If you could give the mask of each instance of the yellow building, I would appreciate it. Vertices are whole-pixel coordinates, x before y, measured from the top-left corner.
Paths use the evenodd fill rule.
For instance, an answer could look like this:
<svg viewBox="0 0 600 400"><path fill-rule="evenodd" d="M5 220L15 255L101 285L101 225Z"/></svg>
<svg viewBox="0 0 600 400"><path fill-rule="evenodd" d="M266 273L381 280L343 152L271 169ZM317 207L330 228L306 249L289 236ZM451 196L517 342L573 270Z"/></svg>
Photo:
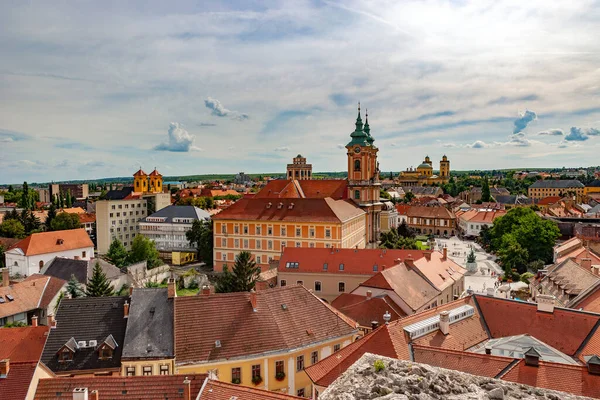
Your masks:
<svg viewBox="0 0 600 400"><path fill-rule="evenodd" d="M146 174L141 168L134 174L134 193L162 193L163 189L163 182L162 175L155 169L150 175Z"/></svg>
<svg viewBox="0 0 600 400"><path fill-rule="evenodd" d="M528 187L528 197L532 199L542 199L546 197L555 196L563 197L566 196L573 198L574 196L577 202L581 201L586 189L580 181L576 180L538 180Z"/></svg>
<svg viewBox="0 0 600 400"><path fill-rule="evenodd" d="M432 162L429 156L426 156L424 161L416 168L409 168L405 171L401 172L398 178L398 184L401 186L420 186L436 184L444 184L448 182L450 178L450 162L445 154L440 162L439 175L435 175L433 172Z"/></svg>
<svg viewBox="0 0 600 400"><path fill-rule="evenodd" d="M600 193L600 179L596 179L585 187L584 190L584 195L586 195L596 193Z"/></svg>
<svg viewBox="0 0 600 400"><path fill-rule="evenodd" d="M256 292L242 292L223 294L208 294L175 298L175 340L176 370L177 374L210 373L217 375L218 380L305 397L309 397L313 387L304 369L353 342L359 335L357 324L335 311L302 286L290 286Z"/></svg>
<svg viewBox="0 0 600 400"><path fill-rule="evenodd" d="M312 179L312 165L306 163L306 158L299 154L293 158L293 163L287 165L287 179L303 180Z"/></svg>

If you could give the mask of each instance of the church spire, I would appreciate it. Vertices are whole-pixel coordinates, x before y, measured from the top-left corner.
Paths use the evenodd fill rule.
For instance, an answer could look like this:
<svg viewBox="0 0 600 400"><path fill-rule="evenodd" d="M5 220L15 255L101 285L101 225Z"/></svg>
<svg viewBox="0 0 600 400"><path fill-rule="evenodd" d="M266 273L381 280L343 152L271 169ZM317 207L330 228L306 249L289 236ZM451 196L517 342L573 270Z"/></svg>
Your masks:
<svg viewBox="0 0 600 400"><path fill-rule="evenodd" d="M358 114L355 125L356 127L356 128L355 132L359 132L363 130L363 125L361 117L360 108L360 102L358 102Z"/></svg>
<svg viewBox="0 0 600 400"><path fill-rule="evenodd" d="M370 133L370 128L368 122L368 109L366 109L365 120L364 129L363 129L365 133L367 133L368 136Z"/></svg>

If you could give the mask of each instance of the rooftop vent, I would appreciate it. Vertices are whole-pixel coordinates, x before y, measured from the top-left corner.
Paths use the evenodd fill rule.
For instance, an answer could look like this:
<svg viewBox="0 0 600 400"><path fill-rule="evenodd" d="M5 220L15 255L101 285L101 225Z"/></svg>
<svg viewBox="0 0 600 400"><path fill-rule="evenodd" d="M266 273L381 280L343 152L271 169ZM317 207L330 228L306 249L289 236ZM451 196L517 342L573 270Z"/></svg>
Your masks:
<svg viewBox="0 0 600 400"><path fill-rule="evenodd" d="M294 208L294 203L293 202L289 204L288 209L290 209L290 210Z"/></svg>
<svg viewBox="0 0 600 400"><path fill-rule="evenodd" d="M77 343L78 347L83 348L87 347L87 342L85 341L78 341Z"/></svg>
<svg viewBox="0 0 600 400"><path fill-rule="evenodd" d="M403 328L408 334L411 339L414 339L425 335L439 329L440 327L440 315L438 315L428 318L407 326ZM474 308L469 305L464 305L449 311L449 325L474 315Z"/></svg>
<svg viewBox="0 0 600 400"><path fill-rule="evenodd" d="M88 343L89 347L96 347L97 345L97 340L90 340Z"/></svg>
<svg viewBox="0 0 600 400"><path fill-rule="evenodd" d="M283 208L283 204L284 203L280 202L277 207L279 209Z"/></svg>
<svg viewBox="0 0 600 400"><path fill-rule="evenodd" d="M8 294L6 294L6 299L8 299L10 301L14 301L14 297L12 295Z"/></svg>
<svg viewBox="0 0 600 400"><path fill-rule="evenodd" d="M270 201L268 204L267 202L266 208L269 209L271 208L272 204Z"/></svg>
<svg viewBox="0 0 600 400"><path fill-rule="evenodd" d="M286 304L282 304L281 306L282 310L287 310L288 308Z"/></svg>
<svg viewBox="0 0 600 400"><path fill-rule="evenodd" d="M220 340L216 340L215 343L215 347L217 348L221 348L221 342Z"/></svg>
<svg viewBox="0 0 600 400"><path fill-rule="evenodd" d="M57 243L57 245L61 245L65 242L64 241L63 239L57 239L56 245Z"/></svg>
<svg viewBox="0 0 600 400"><path fill-rule="evenodd" d="M5 303L5 299L2 297L0 297L0 304L1 304Z"/></svg>

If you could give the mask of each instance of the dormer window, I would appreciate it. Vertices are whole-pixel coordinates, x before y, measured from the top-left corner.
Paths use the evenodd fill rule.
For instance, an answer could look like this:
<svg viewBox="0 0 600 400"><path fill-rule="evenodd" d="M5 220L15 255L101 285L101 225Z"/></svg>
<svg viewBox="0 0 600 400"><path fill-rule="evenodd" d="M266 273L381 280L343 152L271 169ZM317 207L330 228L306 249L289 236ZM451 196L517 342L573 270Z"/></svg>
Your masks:
<svg viewBox="0 0 600 400"><path fill-rule="evenodd" d="M113 349L112 349L107 345L103 345L99 350L99 358L102 359L111 359L113 355Z"/></svg>
<svg viewBox="0 0 600 400"><path fill-rule="evenodd" d="M61 351L59 353L59 361L62 362L68 362L73 360L73 352L66 347L63 347Z"/></svg>

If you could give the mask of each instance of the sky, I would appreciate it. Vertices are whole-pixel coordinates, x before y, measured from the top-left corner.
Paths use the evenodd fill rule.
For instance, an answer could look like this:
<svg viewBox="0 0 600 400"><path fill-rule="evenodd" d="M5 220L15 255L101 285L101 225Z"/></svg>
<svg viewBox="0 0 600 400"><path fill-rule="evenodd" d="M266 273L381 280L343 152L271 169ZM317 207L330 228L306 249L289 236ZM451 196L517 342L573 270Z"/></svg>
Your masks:
<svg viewBox="0 0 600 400"><path fill-rule="evenodd" d="M0 183L36 182L132 175L141 165L147 172L155 167L164 175L283 172L287 163L300 152L316 171L342 171L347 167L345 147L352 132L360 100L363 116L367 109L382 171L399 171L419 164L427 154L436 162L446 153L455 170L508 168L569 167L600 165L600 1L570 0L461 1L327 0L257 1L11 1L0 3Z"/></svg>

